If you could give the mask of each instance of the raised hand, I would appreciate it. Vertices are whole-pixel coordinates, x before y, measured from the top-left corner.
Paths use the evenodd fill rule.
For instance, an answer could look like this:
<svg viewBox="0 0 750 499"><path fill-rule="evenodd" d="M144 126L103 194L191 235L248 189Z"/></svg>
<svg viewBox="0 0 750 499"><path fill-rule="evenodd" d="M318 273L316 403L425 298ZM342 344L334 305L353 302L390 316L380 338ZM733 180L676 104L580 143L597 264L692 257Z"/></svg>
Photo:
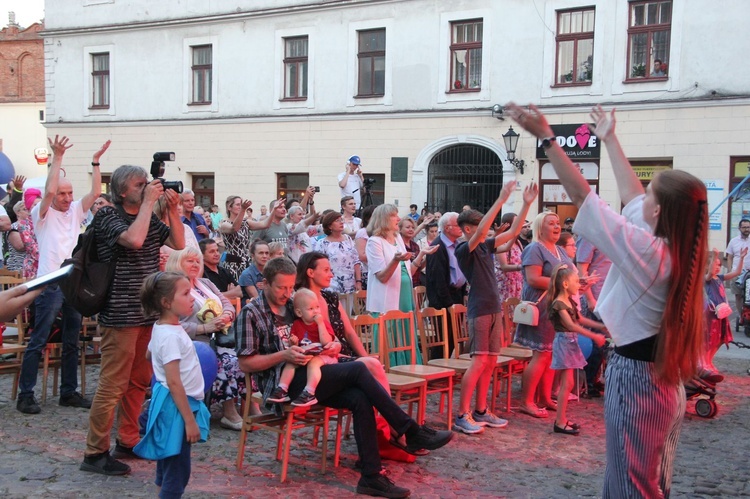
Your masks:
<svg viewBox="0 0 750 499"><path fill-rule="evenodd" d="M524 189L523 196L523 202L529 205L535 200L538 195L539 189L537 183L532 182Z"/></svg>
<svg viewBox="0 0 750 499"><path fill-rule="evenodd" d="M49 144L54 156L61 158L64 154L66 150L73 146L73 144L69 144L69 140L67 136L63 136L61 139L57 134L54 140L54 142L48 138Z"/></svg>
<svg viewBox="0 0 750 499"><path fill-rule="evenodd" d="M111 140L107 140L98 151L94 153L92 161L97 164L102 155L106 152L109 147L111 143Z"/></svg>
<svg viewBox="0 0 750 499"><path fill-rule="evenodd" d="M16 190L21 191L23 190L23 186L25 182L27 179L25 176L21 175L17 175L12 179L14 186Z"/></svg>
<svg viewBox="0 0 750 499"><path fill-rule="evenodd" d="M604 141L614 132L616 123L615 114L615 108L612 109L608 115L600 105L596 105L593 109L590 115L595 123L592 127L591 123L588 126L591 132L597 136L600 140Z"/></svg>
<svg viewBox="0 0 750 499"><path fill-rule="evenodd" d="M250 206L252 205L252 201L249 199L245 200L243 200L241 206L241 213L245 213Z"/></svg>
<svg viewBox="0 0 750 499"><path fill-rule="evenodd" d="M528 110L526 110L516 104L511 102L504 107L510 117L514 119L522 128L538 138L544 138L553 136L554 134L544 115L540 112L536 106L530 104Z"/></svg>
<svg viewBox="0 0 750 499"><path fill-rule="evenodd" d="M504 202L509 198L516 186L516 182L512 181L504 184L498 196L499 200L500 199Z"/></svg>

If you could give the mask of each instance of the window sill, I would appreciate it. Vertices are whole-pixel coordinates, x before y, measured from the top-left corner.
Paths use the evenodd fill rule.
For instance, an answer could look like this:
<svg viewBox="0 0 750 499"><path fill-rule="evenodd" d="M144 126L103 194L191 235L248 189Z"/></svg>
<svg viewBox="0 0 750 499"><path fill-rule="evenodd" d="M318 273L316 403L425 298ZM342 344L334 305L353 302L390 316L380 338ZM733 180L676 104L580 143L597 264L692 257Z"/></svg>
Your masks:
<svg viewBox="0 0 750 499"><path fill-rule="evenodd" d="M369 95L355 95L354 98L356 99L360 99L379 98L383 98L385 94L373 94Z"/></svg>
<svg viewBox="0 0 750 499"><path fill-rule="evenodd" d="M557 83L549 86L552 88L561 88L582 87L589 86L593 85L591 81L586 81L582 82L561 83Z"/></svg>
<svg viewBox="0 0 750 499"><path fill-rule="evenodd" d="M307 100L307 97L297 97L291 98L293 97L288 97L286 98L282 98L278 100L281 102L302 102Z"/></svg>
<svg viewBox="0 0 750 499"><path fill-rule="evenodd" d="M627 84L647 82L665 82L669 80L669 75L664 77L651 77L629 78L624 80L622 84Z"/></svg>
<svg viewBox="0 0 750 499"><path fill-rule="evenodd" d="M481 90L481 86L480 88L460 89L452 89L447 91L446 93L449 94L454 94L471 93L480 92Z"/></svg>
<svg viewBox="0 0 750 499"><path fill-rule="evenodd" d="M213 103L211 101L208 101L204 102L191 102L186 105L191 106L197 106L195 107L204 106L209 106Z"/></svg>
<svg viewBox="0 0 750 499"><path fill-rule="evenodd" d="M91 106L87 109L92 110L107 110L111 107L108 105L94 105L96 106Z"/></svg>

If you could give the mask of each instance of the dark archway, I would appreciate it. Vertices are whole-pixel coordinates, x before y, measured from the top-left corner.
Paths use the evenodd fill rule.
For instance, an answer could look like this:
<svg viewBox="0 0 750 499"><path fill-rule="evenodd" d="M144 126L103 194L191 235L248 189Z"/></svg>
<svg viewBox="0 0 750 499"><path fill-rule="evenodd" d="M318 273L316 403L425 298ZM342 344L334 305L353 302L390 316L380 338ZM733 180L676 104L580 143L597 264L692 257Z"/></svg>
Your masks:
<svg viewBox="0 0 750 499"><path fill-rule="evenodd" d="M463 206L468 205L484 213L489 209L496 199L503 184L503 170L502 161L495 152L483 146L468 144L452 145L440 151L429 162L428 173L427 208L433 211L451 211L460 212Z"/></svg>

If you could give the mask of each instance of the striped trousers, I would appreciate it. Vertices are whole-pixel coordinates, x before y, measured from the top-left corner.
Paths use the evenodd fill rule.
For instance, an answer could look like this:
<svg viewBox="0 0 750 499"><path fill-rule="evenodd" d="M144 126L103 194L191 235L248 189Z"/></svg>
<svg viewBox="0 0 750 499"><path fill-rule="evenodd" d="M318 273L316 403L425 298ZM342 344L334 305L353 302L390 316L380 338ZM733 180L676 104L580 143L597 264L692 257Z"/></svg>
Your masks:
<svg viewBox="0 0 750 499"><path fill-rule="evenodd" d="M603 499L638 498L669 498L675 453L686 406L684 386L665 383L657 379L653 363L634 360L612 353L605 373L606 385L605 396L606 462Z"/></svg>

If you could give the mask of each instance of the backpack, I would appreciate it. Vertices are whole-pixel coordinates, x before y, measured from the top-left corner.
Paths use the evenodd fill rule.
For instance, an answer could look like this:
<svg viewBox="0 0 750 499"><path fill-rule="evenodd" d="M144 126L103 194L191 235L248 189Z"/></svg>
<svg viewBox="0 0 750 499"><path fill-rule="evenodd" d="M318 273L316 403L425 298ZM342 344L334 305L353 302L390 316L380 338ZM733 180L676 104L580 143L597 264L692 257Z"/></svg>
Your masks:
<svg viewBox="0 0 750 499"><path fill-rule="evenodd" d="M64 295L66 302L74 308L85 317L90 317L98 313L106 306L109 296L109 291L114 275L117 259L113 258L106 262L100 261L98 253L93 223L79 237L78 243L74 249L71 257L65 260L61 266L73 265L73 270L67 278L60 281L59 286Z"/></svg>

